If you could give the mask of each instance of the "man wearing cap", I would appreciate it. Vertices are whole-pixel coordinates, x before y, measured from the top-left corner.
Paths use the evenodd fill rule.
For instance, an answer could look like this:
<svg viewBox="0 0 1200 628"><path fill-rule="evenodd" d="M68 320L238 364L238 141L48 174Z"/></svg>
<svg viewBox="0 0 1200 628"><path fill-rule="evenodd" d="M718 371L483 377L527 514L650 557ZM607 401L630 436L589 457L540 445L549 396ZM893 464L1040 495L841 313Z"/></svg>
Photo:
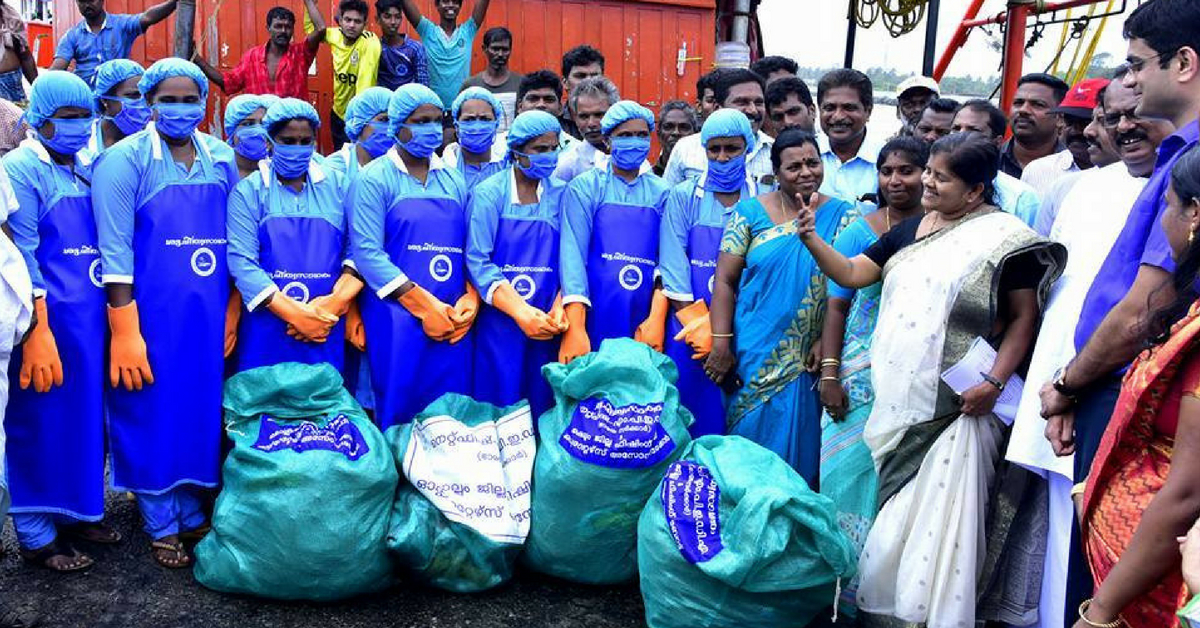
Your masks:
<svg viewBox="0 0 1200 628"><path fill-rule="evenodd" d="M1092 120L1098 96L1109 83L1108 79L1096 78L1082 81L1073 86L1057 107L1050 112L1059 116L1059 141L1067 149L1034 160L1025 167L1020 179L1035 189L1040 197L1045 197L1054 183L1065 175L1091 168L1093 164L1089 155L1089 142L1084 132Z"/></svg>
<svg viewBox="0 0 1200 628"><path fill-rule="evenodd" d="M922 113L928 104L940 96L940 86L934 79L917 75L904 80L897 88L897 105L896 114L902 125L899 136L913 136L913 130L920 120Z"/></svg>

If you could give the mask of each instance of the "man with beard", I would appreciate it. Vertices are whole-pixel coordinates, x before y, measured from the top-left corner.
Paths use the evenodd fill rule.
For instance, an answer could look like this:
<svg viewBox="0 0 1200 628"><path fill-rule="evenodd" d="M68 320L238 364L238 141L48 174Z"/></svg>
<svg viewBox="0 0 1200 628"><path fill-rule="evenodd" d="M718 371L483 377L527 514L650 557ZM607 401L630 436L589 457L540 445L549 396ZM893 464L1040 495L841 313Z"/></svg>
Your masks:
<svg viewBox="0 0 1200 628"><path fill-rule="evenodd" d="M715 73L714 94L719 108L736 108L747 116L756 137L756 145L746 155L747 173L758 185L760 193L772 190L776 185L770 157L774 139L762 130L766 113L765 100L765 82L763 78L751 71L743 68L726 68ZM697 133L678 140L673 150L663 176L669 185L674 186L687 179L695 179L708 170L707 150L701 141L701 135Z"/></svg>
<svg viewBox="0 0 1200 628"><path fill-rule="evenodd" d="M504 119L500 120L499 131L506 132L516 114L516 95L523 76L509 69L509 60L512 54L513 40L512 33L505 27L495 27L484 33L482 46L488 65L483 71L467 79L463 84L462 89L475 86L485 89L492 93L501 104L505 114Z"/></svg>
<svg viewBox="0 0 1200 628"><path fill-rule="evenodd" d="M851 202L876 193L878 185L877 158L881 146L868 139L866 126L873 108L873 87L871 81L865 74L853 69L838 69L828 73L819 80L817 98L821 127L824 135L819 137L824 168L824 178L820 190L823 194Z"/></svg>
<svg viewBox="0 0 1200 628"><path fill-rule="evenodd" d="M1054 76L1037 72L1020 77L1009 117L1013 135L1011 140L1002 145L1000 164L1001 171L1019 179L1025 167L1036 159L1056 153L1064 149L1059 140L1058 131L1058 119L1052 112L1064 98L1069 88L1065 82Z"/></svg>
<svg viewBox="0 0 1200 628"><path fill-rule="evenodd" d="M775 138L787 128L798 128L810 133L814 132L816 109L810 90L804 80L790 76L768 84L766 92L767 118L770 123L767 133Z"/></svg>
<svg viewBox="0 0 1200 628"><path fill-rule="evenodd" d="M682 138L699 131L700 123L694 110L688 103L678 100L665 102L659 114L656 130L661 148L660 154L653 168L656 175L662 176L674 146Z"/></svg>
<svg viewBox="0 0 1200 628"><path fill-rule="evenodd" d="M1089 143L1084 134L1085 130L1092 121L1093 113L1098 103L1098 94L1109 83L1108 79L1095 78L1082 81L1075 85L1052 112L1059 116L1059 140L1067 149L1030 162L1021 174L1021 180L1033 187L1043 199L1055 181L1068 174L1088 169L1094 165L1089 158Z"/></svg>
<svg viewBox="0 0 1200 628"><path fill-rule="evenodd" d="M306 8L317 28L300 43L293 44L292 39L296 21L295 14L289 9L277 6L267 11L266 22L269 38L267 43L248 49L233 70L221 72L209 64L194 45L191 61L197 65L211 82L230 95L242 92L253 94L273 94L280 97L308 98L308 71L325 36L325 24L313 0L304 0Z"/></svg>
<svg viewBox="0 0 1200 628"><path fill-rule="evenodd" d="M570 182L576 177L594 168L605 169L610 162L609 145L601 130L601 122L611 106L620 100L619 89L605 76L595 76L583 80L571 90L568 106L583 140L574 144L560 156L554 176L565 182Z"/></svg>
<svg viewBox="0 0 1200 628"><path fill-rule="evenodd" d="M416 30L424 45L428 60L429 86L439 97L446 109L454 101L464 81L469 75L474 38L485 18L491 0L476 0L472 15L460 25L457 21L463 7L463 0L435 0L434 4L438 13L439 20L436 24L431 20L423 16L415 0L403 0L403 13Z"/></svg>
<svg viewBox="0 0 1200 628"><path fill-rule="evenodd" d="M140 14L108 14L105 9L105 0L76 0L76 6L83 20L63 34L58 44L50 69L66 70L73 61L75 65L74 73L84 80L89 86L93 86L95 71L100 64L110 60L129 57L134 41L151 26L163 20L174 12L178 0L169 0L152 6Z"/></svg>

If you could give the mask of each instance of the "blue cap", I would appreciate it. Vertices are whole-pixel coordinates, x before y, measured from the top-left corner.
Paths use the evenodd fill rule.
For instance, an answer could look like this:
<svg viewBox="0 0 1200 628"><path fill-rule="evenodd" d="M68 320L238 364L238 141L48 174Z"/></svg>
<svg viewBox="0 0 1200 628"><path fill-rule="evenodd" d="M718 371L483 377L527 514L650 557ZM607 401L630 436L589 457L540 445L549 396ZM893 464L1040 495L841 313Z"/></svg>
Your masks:
<svg viewBox="0 0 1200 628"><path fill-rule="evenodd" d="M515 149L524 145L531 140L547 133L561 133L561 126L556 116L542 110L531 110L519 114L515 119L507 134L507 144L510 149Z"/></svg>
<svg viewBox="0 0 1200 628"><path fill-rule="evenodd" d="M314 129L319 128L320 124L320 118L315 108L308 102L294 98L283 98L269 106L263 119L263 126L267 129L269 134L273 134L272 129L275 125L296 119L307 120L312 123Z"/></svg>
<svg viewBox="0 0 1200 628"><path fill-rule="evenodd" d="M149 94L158 84L164 80L175 77L186 77L191 79L195 82L199 89L201 100L206 99L208 94L208 79L198 66L186 60L175 57L168 57L157 61L147 68L138 86L143 95Z"/></svg>
<svg viewBox="0 0 1200 628"><path fill-rule="evenodd" d="M259 109L265 109L279 99L272 96L272 101L267 101L263 95L249 94L241 94L229 100L225 107L224 113L223 126L226 138L232 138L237 126L249 116Z"/></svg>
<svg viewBox="0 0 1200 628"><path fill-rule="evenodd" d="M641 119L646 121L651 132L656 127L653 113L648 109L633 101L623 100L612 105L601 120L601 132L607 136L618 126L630 120Z"/></svg>
<svg viewBox="0 0 1200 628"><path fill-rule="evenodd" d="M745 151L748 153L753 150L756 144L756 137L753 131L748 117L738 109L728 108L720 108L708 116L701 129L701 139L702 145L707 146L708 141L713 138L736 137L744 137L746 144Z"/></svg>
<svg viewBox="0 0 1200 628"><path fill-rule="evenodd" d="M94 96L98 98L105 95L120 83L134 77L142 76L146 70L138 63L129 59L122 58L104 62L97 67L95 74Z"/></svg>
<svg viewBox="0 0 1200 628"><path fill-rule="evenodd" d="M434 91L427 87L418 83L409 83L396 89L390 99L388 108L389 122L389 134L395 136L398 132L400 127L413 112L421 106L428 104L437 107L439 111L444 110L444 104Z"/></svg>
<svg viewBox="0 0 1200 628"><path fill-rule="evenodd" d="M84 81L73 73L65 71L48 70L40 72L30 88L29 105L24 115L25 120L32 128L38 128L61 107L80 107L90 112L94 111L94 96L92 91Z"/></svg>
<svg viewBox="0 0 1200 628"><path fill-rule="evenodd" d="M469 100L480 100L486 102L492 107L496 120L504 120L504 114L503 107L491 92L481 87L473 86L462 91L454 100L451 109L453 118L457 121L462 105Z"/></svg>
<svg viewBox="0 0 1200 628"><path fill-rule="evenodd" d="M346 135L351 141L355 142L368 122L379 114L387 112L393 92L383 87L373 86L356 95L349 101L344 119Z"/></svg>

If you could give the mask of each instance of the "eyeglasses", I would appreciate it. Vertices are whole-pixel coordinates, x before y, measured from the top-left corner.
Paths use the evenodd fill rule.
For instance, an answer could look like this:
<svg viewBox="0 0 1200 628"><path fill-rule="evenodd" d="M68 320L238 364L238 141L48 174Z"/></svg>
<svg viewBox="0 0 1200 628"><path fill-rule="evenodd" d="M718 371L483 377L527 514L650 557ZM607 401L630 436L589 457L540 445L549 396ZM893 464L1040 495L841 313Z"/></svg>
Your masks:
<svg viewBox="0 0 1200 628"><path fill-rule="evenodd" d="M1141 119L1135 112L1137 108L1132 108L1124 111L1115 111L1111 113L1106 112L1100 119L1100 124L1104 127L1109 129L1116 128L1121 122L1123 118L1131 124L1135 124Z"/></svg>
<svg viewBox="0 0 1200 628"><path fill-rule="evenodd" d="M1167 57L1168 59L1178 53L1179 48L1169 51L1165 51L1144 59L1140 59L1131 57L1127 58L1126 65L1131 72L1136 73L1140 73L1144 69L1146 64L1153 60Z"/></svg>

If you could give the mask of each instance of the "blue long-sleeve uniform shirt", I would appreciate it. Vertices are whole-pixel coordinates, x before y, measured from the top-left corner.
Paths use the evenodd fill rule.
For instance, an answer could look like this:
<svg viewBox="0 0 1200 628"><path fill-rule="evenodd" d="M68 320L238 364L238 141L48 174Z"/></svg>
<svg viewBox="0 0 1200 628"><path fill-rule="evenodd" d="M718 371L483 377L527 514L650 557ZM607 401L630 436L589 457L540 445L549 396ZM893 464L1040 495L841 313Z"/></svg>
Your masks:
<svg viewBox="0 0 1200 628"><path fill-rule="evenodd" d="M300 192L280 183L266 162L260 163L260 170L239 182L229 197L226 224L228 241L227 254L229 270L248 310L253 311L268 297L278 290L275 282L261 266L259 231L265 221L283 218L314 218L324 220L344 234L347 228L344 207L345 182L341 175L323 168L314 161L310 163L308 178ZM343 259L347 259L345 240L343 246Z"/></svg>
<svg viewBox="0 0 1200 628"><path fill-rule="evenodd" d="M407 275L393 263L385 245L386 215L395 203L418 198L446 198L463 207L464 219L467 196L466 185L460 173L445 166L437 156L431 157L430 171L424 184L410 175L394 147L388 153L365 166L354 184L354 200L348 211L350 224L351 257L368 286L381 298L385 298L409 280Z"/></svg>
<svg viewBox="0 0 1200 628"><path fill-rule="evenodd" d="M733 207L725 208L717 199L714 193L703 188L705 174L699 180L688 179L671 188L666 200L661 221L659 253L659 270L661 274L664 294L671 300L690 302L695 300L692 288L691 262L688 255L689 235L693 226L705 226L723 229L726 220L733 211ZM752 179L748 179L741 192L741 199L754 198L756 188Z"/></svg>
<svg viewBox="0 0 1200 628"><path fill-rule="evenodd" d="M557 233L560 229L562 200L567 188L565 183L552 177L543 180L538 187L538 200L536 204L522 205L517 196L515 177L511 166L489 177L473 189L468 205L469 225L466 257L468 270L472 281L487 303L491 304L494 290L501 283L507 281L500 268L492 259L495 248L496 237L501 220L520 221L537 221L549 224Z"/></svg>
<svg viewBox="0 0 1200 628"><path fill-rule="evenodd" d="M581 302L591 306L586 265L592 236L592 226L596 212L604 205L610 203L650 207L661 215L670 188L666 182L651 172L648 165L644 165L638 176L630 183L615 175L610 168L590 170L576 177L569 185L564 198L560 254L563 303Z"/></svg>
<svg viewBox="0 0 1200 628"><path fill-rule="evenodd" d="M102 153L94 165L93 192L93 208L96 218L104 284L134 284L134 260L133 241L136 210L170 183L183 182L191 184L214 183L220 185L227 195L239 179L233 151L223 142L209 135L197 132L193 140L197 147L195 160L190 169L173 160L168 147L151 124L148 128L128 137ZM202 162L211 163L211 168L204 168Z"/></svg>
<svg viewBox="0 0 1200 628"><path fill-rule="evenodd" d="M54 163L43 145L37 139L26 139L15 149L3 157L2 163L9 179L19 208L8 218L14 241L21 253L29 272L35 297L46 296L47 288L36 255L40 242L39 221L64 197L88 197L91 193L92 161L81 152L76 158L74 170ZM80 255L97 254L93 251L78 251Z"/></svg>

